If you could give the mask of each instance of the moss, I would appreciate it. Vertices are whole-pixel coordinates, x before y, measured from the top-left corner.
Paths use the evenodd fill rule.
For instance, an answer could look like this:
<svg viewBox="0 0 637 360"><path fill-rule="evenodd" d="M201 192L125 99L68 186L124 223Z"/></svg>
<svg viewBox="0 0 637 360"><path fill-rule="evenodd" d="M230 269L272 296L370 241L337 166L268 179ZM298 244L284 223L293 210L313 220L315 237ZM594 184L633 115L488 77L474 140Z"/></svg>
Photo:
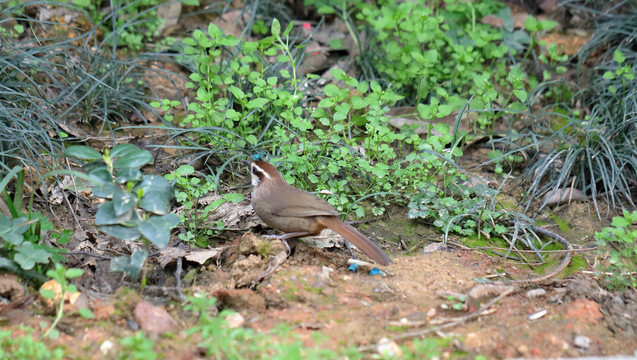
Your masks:
<svg viewBox="0 0 637 360"><path fill-rule="evenodd" d="M564 232L566 232L570 230L570 227L567 221L561 218L554 214L551 214L550 216L553 221L559 226L561 231Z"/></svg>

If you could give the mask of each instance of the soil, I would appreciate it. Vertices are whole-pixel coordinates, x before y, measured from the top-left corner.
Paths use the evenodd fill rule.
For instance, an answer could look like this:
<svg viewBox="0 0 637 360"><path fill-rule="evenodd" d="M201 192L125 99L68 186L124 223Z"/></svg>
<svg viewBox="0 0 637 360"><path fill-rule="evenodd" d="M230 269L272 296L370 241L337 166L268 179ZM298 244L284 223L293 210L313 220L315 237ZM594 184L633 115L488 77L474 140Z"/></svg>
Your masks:
<svg viewBox="0 0 637 360"><path fill-rule="evenodd" d="M349 345L371 353L383 337L410 346L419 336L405 338L405 334L425 331L464 317L478 306L486 304L498 294L487 291L475 306L457 300L481 284L475 280L504 273L517 279L527 279L537 274L526 266L454 245L425 253L424 246L441 241L441 234L432 227L407 218L405 207L390 208L385 216L354 225L380 243L395 261L379 275L372 275L362 268L355 272L348 270L350 256L330 233L318 241L327 247L317 248L302 242L271 274L262 278L271 261L284 250L281 244L260 239L250 232L261 233L264 228L251 213L248 202L223 211L231 217L234 230L223 233L219 242L220 254L212 257L205 264L184 260L182 292L186 295L201 293L217 297L219 309L235 309L247 320L243 326L264 332L286 323L308 345L314 344L313 332L323 333L328 340L320 345L334 349ZM637 289L614 294L603 289L592 273L598 260L596 252L580 252L569 268L556 278L537 286L515 287L510 295L504 296L478 317L426 334L453 339L443 348L443 357L475 358L478 354L490 359L523 357L536 358L615 355L637 353ZM135 334L140 326L137 316L139 304L149 302L167 311L167 326L173 335L152 338L168 360L202 357L197 348L197 341L185 333L197 320L185 311L174 288L178 256L162 262L168 254L158 253L151 257L146 275L149 283L144 288L119 273L109 272L110 259L93 256L108 251L108 255L129 254L131 249L97 231L92 220L98 204L71 198L82 227L78 227L64 204L40 209L56 218L60 227L75 230L73 239L65 248L73 252L66 267L82 268L86 274L75 281L97 319L82 319L72 305L66 306L65 315L57 325L60 337L44 340L49 347L64 346L68 358L104 359L100 348L105 342ZM0 306L0 324L16 336L24 333L23 325L41 329L41 323L50 324L53 318L51 309L41 303L36 290L31 288L25 293L20 279L10 276L0 277L0 296L11 300ZM591 247L594 233L610 223L599 219L590 202L575 202L543 211L535 219L580 247ZM487 160L486 150L478 148L466 152L459 165L468 170ZM516 208L521 190L507 183L500 201ZM470 172L497 185L501 180L487 168ZM156 87L169 98L171 85L157 78ZM175 164L176 153L160 153L163 164ZM459 239L452 236L448 244L460 244ZM161 312L152 312L153 316L165 318ZM548 267L555 266L558 261L550 261ZM548 268L536 269L539 274Z"/></svg>
<svg viewBox="0 0 637 360"><path fill-rule="evenodd" d="M467 305L452 309L458 298L480 284L475 281L501 272L522 280L534 275L526 267L475 251L447 247L426 254L419 250L417 254L407 255L397 250L401 243L416 241L405 234L395 233L396 229L424 238L427 226L407 219L397 208L386 220L379 219L364 230L368 234L380 234L394 262L383 270L384 276L369 274L366 270L348 271L349 253L340 249L320 249L301 242L275 272L251 287L275 254L285 250L278 240L263 240L249 233L233 240L234 247L229 247L215 264L202 267L186 261L184 271L197 275L188 276L183 291L187 294L202 292L219 299L219 309L235 309L247 320L244 326L265 332L282 324L288 324L306 345L314 344L313 332L320 332L329 339L320 346L334 349L354 346L372 353L381 338L397 338L448 323L468 314ZM443 349L444 353L461 358L474 358L477 354L489 358L537 358L631 354L637 349L636 324L631 319L637 318L637 291L629 290L622 293L611 293L601 288L595 278L582 272L585 268L571 269L565 277L549 281L543 285L516 289L511 295L504 297L479 317L427 335L455 339ZM67 314L58 325L61 335L57 340L45 340L52 346L64 346L73 358L103 358L98 347L106 340L135 334L134 308L143 299L168 310L168 316L177 321L171 337L154 340L175 354L196 354L196 342L186 336L184 330L192 326L196 320L171 299L171 290L161 292L162 286L174 285L173 266L147 274L153 284L145 289L140 298L137 291L122 291L124 285L139 289L136 285L107 270L107 261L86 257L80 263L89 272L77 282L81 292L89 295L89 305L98 321L81 319L69 305ZM16 306L6 305L0 309L4 328L20 333L21 325L30 325L36 328L51 315L32 292L25 296L18 292ZM15 293L17 277L0 278L0 290L5 294ZM387 230L394 221L411 226L392 227L394 231ZM498 294L478 299L482 306ZM592 205L583 203L572 206L584 210ZM107 297L105 289L121 289ZM546 311L545 315L533 320L532 315ZM397 341L409 346L413 338ZM569 213L559 208L557 213ZM160 269L156 263L151 268Z"/></svg>

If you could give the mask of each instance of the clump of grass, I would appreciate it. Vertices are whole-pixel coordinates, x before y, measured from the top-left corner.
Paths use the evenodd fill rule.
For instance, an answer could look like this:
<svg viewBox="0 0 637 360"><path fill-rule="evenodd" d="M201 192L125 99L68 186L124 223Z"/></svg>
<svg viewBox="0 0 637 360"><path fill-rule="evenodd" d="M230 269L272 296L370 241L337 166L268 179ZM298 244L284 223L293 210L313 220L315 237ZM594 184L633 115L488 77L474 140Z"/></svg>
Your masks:
<svg viewBox="0 0 637 360"><path fill-rule="evenodd" d="M531 154L534 162L520 177L529 184L525 195L527 211L533 200L547 194L559 194L564 188L573 187L582 191L592 199L598 216L602 216L598 202L602 198L609 206L605 215L610 215L610 210L617 207L635 207L633 200L637 185L632 179L637 178L637 153L634 145L637 140L637 84L635 80L637 54L630 45L637 36L637 6L623 2L606 12L578 5L578 9L592 13L596 30L594 35L578 55L578 66L582 88L564 99L557 101L560 97L545 97L545 103L541 110L529 115L534 121L529 128L519 133L511 132L502 142L509 146L513 145L504 156L517 153ZM563 86L566 82L555 80L541 84L531 98L537 100L547 93ZM595 65L585 71L584 62L595 60ZM596 60L591 57L600 51L604 51ZM539 210L546 205L545 201L540 203ZM555 101L546 103L546 99Z"/></svg>
<svg viewBox="0 0 637 360"><path fill-rule="evenodd" d="M144 109L153 111L146 103L153 94L148 82L157 77L169 78L174 75L158 66L149 66L154 61L173 61L166 54L154 53L139 54L120 60L117 43L112 40L100 42L94 28L85 31L74 26L61 23L43 22L25 15L24 4L0 8L0 17L7 26L0 28L3 39L0 55L0 172L6 173L12 166L20 164L41 174L43 168L48 170L60 167L64 141L82 141L92 136L100 136L106 132L112 132L115 123L136 118L141 122L147 122Z"/></svg>

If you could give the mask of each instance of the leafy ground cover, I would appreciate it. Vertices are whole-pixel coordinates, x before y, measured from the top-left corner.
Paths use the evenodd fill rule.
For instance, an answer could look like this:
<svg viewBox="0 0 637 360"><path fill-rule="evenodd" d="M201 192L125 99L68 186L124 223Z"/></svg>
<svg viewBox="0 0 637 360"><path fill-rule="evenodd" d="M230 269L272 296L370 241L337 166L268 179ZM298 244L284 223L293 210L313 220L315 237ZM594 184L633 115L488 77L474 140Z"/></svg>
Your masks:
<svg viewBox="0 0 637 360"><path fill-rule="evenodd" d="M636 9L628 2L593 5L572 0L556 6L547 0L525 8L497 1L365 2L308 1L303 7L257 2L225 6L187 1L137 1L89 2L7 2L0 4L0 157L0 269L0 295L8 301L0 306L0 357L5 358L395 358L492 358L632 354L637 349L631 317L637 316L634 181L637 176L634 45ZM266 232L249 207L248 175L242 160L272 161L291 184L320 194L393 256L394 264L378 272L363 262L355 272L339 239L328 233L300 244L290 257L278 241L263 240L252 234ZM570 242L571 255L565 256L563 245Z"/></svg>

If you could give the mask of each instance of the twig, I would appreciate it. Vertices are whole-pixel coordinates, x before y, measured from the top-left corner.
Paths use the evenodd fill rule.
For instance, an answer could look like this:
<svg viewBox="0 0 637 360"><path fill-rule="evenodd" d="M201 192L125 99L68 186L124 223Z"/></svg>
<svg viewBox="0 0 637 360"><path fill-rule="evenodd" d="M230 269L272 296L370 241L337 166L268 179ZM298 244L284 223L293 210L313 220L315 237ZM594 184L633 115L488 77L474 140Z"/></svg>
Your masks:
<svg viewBox="0 0 637 360"><path fill-rule="evenodd" d="M599 247L588 247L590 248L585 248L566 250L516 250L516 252L525 253L559 253L572 252L570 253L579 252L584 252L588 251L597 250ZM464 250L498 250L503 251L507 250L506 248L496 247L469 247L463 244L451 240L447 242L454 246L456 246Z"/></svg>
<svg viewBox="0 0 637 360"><path fill-rule="evenodd" d="M176 270L175 271L176 289L177 295L179 300L183 302L185 299L181 289L182 285L181 281L182 265L182 257L178 257L177 262Z"/></svg>
<svg viewBox="0 0 637 360"><path fill-rule="evenodd" d="M513 285L524 286L541 283L557 275L567 267L570 262L572 257L571 253L573 249L572 245L565 239L559 235L550 231L537 226L532 226L532 230L542 235L552 238L560 243L568 250L561 262L555 269L545 275L529 279L521 280L509 280L484 282L485 284L498 285Z"/></svg>
<svg viewBox="0 0 637 360"><path fill-rule="evenodd" d="M265 278L271 274L287 259L288 253L287 251L281 251L276 255L272 257L270 262L268 268L263 272L254 280L253 280L248 288L255 289L258 284Z"/></svg>
<svg viewBox="0 0 637 360"><path fill-rule="evenodd" d="M74 251L76 252L72 252L62 253L62 255L82 255L89 256L101 259L110 260L112 260L113 257L104 255L95 254L87 252L81 251Z"/></svg>
<svg viewBox="0 0 637 360"><path fill-rule="evenodd" d="M465 316L460 317L450 322L431 328L415 330L398 335L390 338L390 340L396 341L401 340L423 336L430 333L438 332L438 331L456 326L478 317L493 305L513 292L516 288L511 287L490 301L474 312ZM367 346L359 347L357 351L369 351L375 349L377 345L369 345Z"/></svg>

